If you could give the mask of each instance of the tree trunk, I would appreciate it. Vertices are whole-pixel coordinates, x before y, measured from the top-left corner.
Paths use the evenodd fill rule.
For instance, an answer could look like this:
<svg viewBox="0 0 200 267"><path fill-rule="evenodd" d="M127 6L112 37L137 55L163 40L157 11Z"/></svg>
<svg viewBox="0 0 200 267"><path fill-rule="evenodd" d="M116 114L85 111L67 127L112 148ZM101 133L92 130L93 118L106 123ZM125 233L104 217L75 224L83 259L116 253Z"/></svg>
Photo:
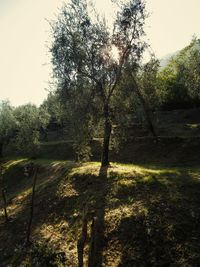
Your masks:
<svg viewBox="0 0 200 267"><path fill-rule="evenodd" d="M102 150L101 161L101 166L108 166L109 164L108 153L109 155L109 146L111 131L111 127L112 129L111 123L109 117L108 105L106 103L104 106L104 115L105 119L104 128L104 137Z"/></svg>

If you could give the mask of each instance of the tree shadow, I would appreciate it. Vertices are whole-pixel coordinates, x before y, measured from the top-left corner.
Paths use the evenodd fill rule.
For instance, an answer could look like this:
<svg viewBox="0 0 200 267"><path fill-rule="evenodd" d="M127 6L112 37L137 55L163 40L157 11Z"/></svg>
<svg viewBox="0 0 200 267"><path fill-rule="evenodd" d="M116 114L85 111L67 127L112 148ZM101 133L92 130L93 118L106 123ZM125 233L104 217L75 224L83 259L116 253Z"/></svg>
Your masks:
<svg viewBox="0 0 200 267"><path fill-rule="evenodd" d="M122 254L120 262L117 266L178 266L182 265L193 266L198 266L200 259L199 253L200 247L199 241L200 233L200 208L199 210L200 200L199 195L200 185L199 181L191 176L190 172L181 169L179 173L169 174L168 172L154 175L152 179L142 180L137 180L136 185L131 188L132 192L133 202L132 213L122 218L119 226L116 232L111 232L109 238L117 238L121 245L122 249ZM130 188L123 185L118 191L116 197L120 197L120 205L130 205L130 198L126 197L130 194ZM136 203L140 203L140 209L139 211Z"/></svg>
<svg viewBox="0 0 200 267"><path fill-rule="evenodd" d="M8 190L9 218L10 219L8 224L4 224L4 219L1 215L0 220L0 240L0 251L5 251L5 253L0 253L0 261L3 263L5 259L6 264L10 263L10 260L16 256L18 252L18 246L22 250L26 243L27 225L29 220L30 214L30 205L32 185L32 177L24 177L23 171L23 167L21 167L17 176L15 176L22 179L16 182L16 186L11 187L13 184L10 179L5 179L4 183ZM40 167L38 171L38 177L36 183L36 191L34 203L34 208L33 221L32 225L31 230L32 241L35 242L34 234L35 230L39 228L44 224L50 221L55 213L55 209L61 210L64 209L64 205L61 201L58 206L56 202L58 200L56 193L58 189L57 187L64 174L67 175L71 170L74 166L73 165L66 170L65 171L61 168L54 172L51 168L46 170L46 176L44 180L45 167ZM67 205L74 203L76 198L72 196L69 201ZM28 190L28 193L24 195L22 193ZM22 197L18 198L21 193ZM22 183L25 181L25 185ZM13 209L11 210L12 205Z"/></svg>
<svg viewBox="0 0 200 267"><path fill-rule="evenodd" d="M85 174L76 174L73 176L71 181L74 189L77 191L79 198L79 205L78 203L79 211L80 216L82 211L81 209L80 211L81 203L87 203L88 207L88 220L91 221L95 218L97 223L94 231L91 230L90 234L90 238L88 240L88 244L90 248L91 253L89 254L92 255L88 258L89 266L102 266L103 262L103 251L105 244L105 239L104 235L105 229L105 223L104 219L105 215L106 199L109 189L107 178L108 167L101 167L98 174L87 173ZM95 245L95 248L93 247L91 239ZM81 225L81 220L79 220L79 225ZM66 198L65 202L69 201ZM78 217L81 219L81 216Z"/></svg>
<svg viewBox="0 0 200 267"><path fill-rule="evenodd" d="M108 193L108 187L107 178L108 166L105 166L100 168L99 175L99 179L101 180L99 189L102 193L98 195L97 196L95 200L95 215L98 221L98 227L96 237L96 247L97 247L96 251L96 255L93 256L95 260L93 263L93 266L102 266L103 260L103 251L105 244L105 239L104 235L105 229L105 221L104 217L105 217L106 197Z"/></svg>
<svg viewBox="0 0 200 267"><path fill-rule="evenodd" d="M98 175L91 172L87 173L75 173L68 176L67 174L62 180L62 184L58 185L51 189L47 196L51 195L51 199L44 202L46 192L45 188L38 191L38 196L40 197L40 201L35 203L35 214L38 218L34 221L33 230L40 228L47 223L52 226L60 223L61 222L67 222L68 226L67 227L59 226L59 230L57 226L52 230L60 234L64 238L58 239L58 243L64 242L66 247L73 247L75 251L74 254L75 258L71 259L72 266L76 262L77 254L75 245L79 237L82 221L82 209L83 203L88 203L88 219L90 223L95 216L98 221L98 227L94 236L97 249L95 251L93 266L102 266L103 260L103 249L105 245L105 240L104 236L105 226L104 220L106 203L106 198L109 188L107 180L107 175L108 167L100 168ZM90 237L87 241L87 246L90 246ZM51 241L48 242L51 246ZM41 204L41 198L43 201ZM86 249L87 253L88 249Z"/></svg>
<svg viewBox="0 0 200 267"><path fill-rule="evenodd" d="M197 266L200 261L199 253L200 247L199 241L200 237L200 200L199 196L200 184L198 179L199 172L180 168L160 172L139 174L133 173L124 176L114 172L108 172L108 167L100 168L99 173L87 172L75 172L68 177L71 167L66 172L58 172L56 180L49 180L47 184L42 184L43 178L39 177L38 183L42 185L37 187L33 223L32 227L33 241L45 240L51 248L52 243L49 236L42 236L41 231L37 233L39 237L35 235L35 231L42 228L45 224L55 227L50 230L54 233L54 229L60 235L54 244L58 247L61 242L66 246L61 250L74 246L74 254L77 258L76 245L81 228L82 210L82 204L88 202L88 219L90 223L94 217L98 217L99 227L96 233L97 248L95 258L95 266L101 266L106 263L106 250L110 250L108 242L116 240L120 245L121 252L120 260L115 266L182 266ZM7 225L0 224L0 237L2 246L0 249L8 250L8 255L12 255L13 251L18 244L23 244L26 237L26 225L24 224L29 217L30 194L24 198L20 211L16 213L15 219ZM114 229L107 227L109 223L107 217L108 211L119 210L125 207L131 212L119 214L119 224ZM115 225L115 218L112 214L110 224ZM112 245L112 249L119 253L119 248ZM73 258L69 262L72 266L77 259ZM88 238L86 250L88 252L89 239ZM65 226L60 222L66 222ZM39 176L44 172L40 171Z"/></svg>

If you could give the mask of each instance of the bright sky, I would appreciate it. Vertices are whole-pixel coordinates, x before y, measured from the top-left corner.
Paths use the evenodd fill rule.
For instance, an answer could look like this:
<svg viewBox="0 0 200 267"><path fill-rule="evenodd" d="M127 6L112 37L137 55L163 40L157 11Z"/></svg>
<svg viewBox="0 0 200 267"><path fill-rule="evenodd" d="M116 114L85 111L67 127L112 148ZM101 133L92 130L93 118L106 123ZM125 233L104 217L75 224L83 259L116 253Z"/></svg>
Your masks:
<svg viewBox="0 0 200 267"><path fill-rule="evenodd" d="M12 105L16 106L30 102L39 105L46 97L48 92L44 88L49 88L48 81L50 78L51 67L49 63L49 57L47 54L48 50L46 44L49 38L49 25L45 19L52 19L57 11L57 7L61 5L62 0L0 0L0 100L10 99ZM169 53L175 52L188 44L195 33L200 38L200 0L147 0L147 9L150 13L150 17L147 22L147 26L146 33L152 48L158 58L162 57ZM109 0L96 0L98 8L104 8L107 12L111 12L110 9Z"/></svg>

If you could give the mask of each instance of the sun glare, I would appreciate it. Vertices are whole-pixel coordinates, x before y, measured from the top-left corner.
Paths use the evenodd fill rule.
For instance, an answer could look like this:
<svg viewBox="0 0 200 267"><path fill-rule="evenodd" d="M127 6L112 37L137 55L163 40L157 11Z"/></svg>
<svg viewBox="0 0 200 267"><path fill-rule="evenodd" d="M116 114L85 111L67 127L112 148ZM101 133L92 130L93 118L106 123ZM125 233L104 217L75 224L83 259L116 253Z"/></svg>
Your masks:
<svg viewBox="0 0 200 267"><path fill-rule="evenodd" d="M116 45L111 44L107 44L102 50L101 53L103 60L109 65L118 64L120 60L120 52Z"/></svg>
<svg viewBox="0 0 200 267"><path fill-rule="evenodd" d="M115 62L119 62L119 55L120 57L119 53L119 49L114 45L111 46L111 52L110 50L111 57Z"/></svg>

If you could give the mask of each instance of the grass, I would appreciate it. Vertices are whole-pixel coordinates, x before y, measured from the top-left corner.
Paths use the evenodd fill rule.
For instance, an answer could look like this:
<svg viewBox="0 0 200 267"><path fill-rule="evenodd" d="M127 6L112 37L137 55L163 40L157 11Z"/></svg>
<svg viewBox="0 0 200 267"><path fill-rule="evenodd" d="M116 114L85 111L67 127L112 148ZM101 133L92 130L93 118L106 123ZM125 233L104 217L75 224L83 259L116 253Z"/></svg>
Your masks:
<svg viewBox="0 0 200 267"><path fill-rule="evenodd" d="M26 163L28 160L28 158L16 158L14 159L7 159L6 162L2 163L3 170L9 169L11 167L16 165L20 163L22 166L22 164L26 164Z"/></svg>
<svg viewBox="0 0 200 267"><path fill-rule="evenodd" d="M77 253L76 244L81 231L83 202L88 202L88 236L84 253L86 265L89 246L92 217L97 216L101 221L98 236L98 253L97 258L101 266L198 266L200 262L199 252L200 248L199 240L200 236L200 168L190 167L165 167L154 164L144 165L113 163L108 168L100 169L100 162L91 162L80 164L76 164L70 161L63 161L40 159L35 160L34 163L40 166L38 175L33 225L31 236L34 246L27 252L23 244L26 236L26 226L28 219L31 187L32 181L23 175L24 165L29 163L26 159L15 159L4 164L7 168L4 176L7 187L7 195L9 199L8 213L12 219L9 225L5 225L3 215L0 216L0 252L3 248L7 256L1 254L0 261L6 264L17 264L17 266L31 266L36 259L44 266L77 266ZM58 256L60 252L64 252L64 258L59 261Z"/></svg>
<svg viewBox="0 0 200 267"><path fill-rule="evenodd" d="M41 142L40 145L45 145L43 146L48 145L46 146L50 145L54 145L65 144L73 143L73 140L60 140L56 141L51 141L45 142Z"/></svg>

